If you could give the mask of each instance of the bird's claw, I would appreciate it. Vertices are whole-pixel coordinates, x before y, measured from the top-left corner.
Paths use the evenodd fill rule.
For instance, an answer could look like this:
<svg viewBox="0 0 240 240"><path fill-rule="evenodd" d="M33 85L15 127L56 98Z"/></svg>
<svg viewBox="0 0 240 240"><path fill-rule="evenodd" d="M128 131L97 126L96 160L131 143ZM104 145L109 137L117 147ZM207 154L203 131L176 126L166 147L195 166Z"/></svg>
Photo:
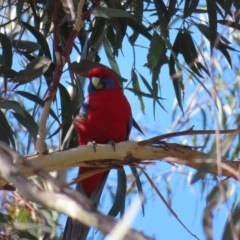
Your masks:
<svg viewBox="0 0 240 240"><path fill-rule="evenodd" d="M111 144L112 148L113 146L114 152L116 151L115 142L112 140L111 140L107 143Z"/></svg>
<svg viewBox="0 0 240 240"><path fill-rule="evenodd" d="M87 145L92 145L95 152L96 152L96 148L97 144L96 141L90 141L90 143L89 141Z"/></svg>

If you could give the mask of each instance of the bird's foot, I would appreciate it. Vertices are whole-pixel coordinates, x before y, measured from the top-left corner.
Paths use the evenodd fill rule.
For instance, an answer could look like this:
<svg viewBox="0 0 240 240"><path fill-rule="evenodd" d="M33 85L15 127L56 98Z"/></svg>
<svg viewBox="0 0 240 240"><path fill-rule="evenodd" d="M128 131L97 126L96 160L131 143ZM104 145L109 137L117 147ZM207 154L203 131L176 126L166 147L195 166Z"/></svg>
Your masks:
<svg viewBox="0 0 240 240"><path fill-rule="evenodd" d="M114 152L116 151L115 142L112 140L111 140L107 143L111 144L112 148L113 146Z"/></svg>
<svg viewBox="0 0 240 240"><path fill-rule="evenodd" d="M93 148L96 153L96 148L97 144L96 141L91 141L86 144L88 145L92 145Z"/></svg>

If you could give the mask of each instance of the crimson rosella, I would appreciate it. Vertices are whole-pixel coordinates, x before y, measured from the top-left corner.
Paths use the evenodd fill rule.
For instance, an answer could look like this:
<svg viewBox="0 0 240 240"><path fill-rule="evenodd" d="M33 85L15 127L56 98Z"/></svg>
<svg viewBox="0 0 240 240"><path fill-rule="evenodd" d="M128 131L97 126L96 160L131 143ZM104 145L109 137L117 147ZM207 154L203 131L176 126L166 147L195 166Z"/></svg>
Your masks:
<svg viewBox="0 0 240 240"><path fill-rule="evenodd" d="M79 135L78 140L80 145L85 145L91 142L102 144L124 141L128 139L132 125L132 118L130 105L123 93L121 88L114 75L105 67L96 67L88 72L88 77L90 80L88 87L88 95L85 100L80 109L80 113L73 122L74 128ZM85 179L78 183L76 189L90 198L97 207L108 173L109 172L103 172ZM66 240L85 240L88 234L89 228L68 218L65 228L63 239ZM79 174L82 174L93 169L94 168L80 167Z"/></svg>

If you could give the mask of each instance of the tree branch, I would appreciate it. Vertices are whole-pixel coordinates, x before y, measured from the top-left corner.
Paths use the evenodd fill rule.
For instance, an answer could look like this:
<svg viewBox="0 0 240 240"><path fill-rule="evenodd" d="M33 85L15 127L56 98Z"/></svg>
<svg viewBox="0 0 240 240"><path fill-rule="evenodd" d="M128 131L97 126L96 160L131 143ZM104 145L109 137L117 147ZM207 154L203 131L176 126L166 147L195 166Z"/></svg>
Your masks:
<svg viewBox="0 0 240 240"><path fill-rule="evenodd" d="M96 145L96 153L92 146L83 146L65 151L51 153L47 155L35 155L26 157L27 160L34 162L38 169L33 171L25 164L20 164L21 171L27 176L37 175L40 168L48 172L66 169L73 167L78 166L98 167L102 168L106 167L113 168L119 167L121 165L137 163L138 164L147 163L146 159L153 160L162 160L173 163L183 164L198 170L202 164L209 164L209 168L206 169L207 172L217 175L217 164L216 160L209 157L208 154L198 151L189 146L172 143L168 143L161 141L156 144L149 146L140 146L139 143L132 141L116 143L116 151L113 151L111 144L103 145ZM240 163L239 161L228 161L222 157L222 176L231 177L235 179L239 179L239 175L238 170ZM9 187L8 182L4 179L0 177L0 188L5 189Z"/></svg>
<svg viewBox="0 0 240 240"><path fill-rule="evenodd" d="M32 168L32 172L36 170L35 166L17 153L12 150L6 145L4 143L0 143L0 163L1 167L0 171L3 177L17 187L18 191L31 201L46 207L57 211L66 214L72 218L82 222L83 223L88 226L91 226L98 229L105 234L108 234L115 226L116 228L118 222L112 217L104 215L97 211L92 202L87 198L81 194L67 187L63 187L63 183L58 182L48 174L48 179L53 185L55 189L55 192L45 191L41 190L29 180L24 176L17 164L25 164ZM146 237L141 233L132 229L128 229L123 239L134 240L149 240L150 238ZM40 171L38 176L46 177L46 173L44 171Z"/></svg>

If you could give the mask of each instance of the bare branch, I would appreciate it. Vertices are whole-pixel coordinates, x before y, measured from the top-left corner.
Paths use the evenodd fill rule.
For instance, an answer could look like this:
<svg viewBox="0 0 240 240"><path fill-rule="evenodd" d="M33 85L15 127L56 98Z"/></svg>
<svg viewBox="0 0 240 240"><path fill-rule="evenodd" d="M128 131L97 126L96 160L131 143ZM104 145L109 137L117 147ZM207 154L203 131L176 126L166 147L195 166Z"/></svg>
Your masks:
<svg viewBox="0 0 240 240"><path fill-rule="evenodd" d="M65 151L51 153L47 155L36 155L25 158L30 161L33 161L38 168L37 170L31 170L27 165L20 164L21 171L27 176L31 176L38 173L41 168L48 172L66 169L76 166L83 166L105 168L115 168L121 165L137 163L147 163L146 159L151 160L162 160L173 163L183 164L191 167L197 170L204 163L211 166L207 171L213 174L217 175L217 165L216 160L209 157L208 154L198 151L189 146L172 143L161 142L152 146L140 146L139 143L132 141L117 143L116 146L116 151L113 150L111 145L96 145L96 153L91 146L83 146ZM236 179L239 179L239 170L240 161L228 161L222 158L222 175ZM4 188L7 189L9 183L4 179L0 177L0 188Z"/></svg>

